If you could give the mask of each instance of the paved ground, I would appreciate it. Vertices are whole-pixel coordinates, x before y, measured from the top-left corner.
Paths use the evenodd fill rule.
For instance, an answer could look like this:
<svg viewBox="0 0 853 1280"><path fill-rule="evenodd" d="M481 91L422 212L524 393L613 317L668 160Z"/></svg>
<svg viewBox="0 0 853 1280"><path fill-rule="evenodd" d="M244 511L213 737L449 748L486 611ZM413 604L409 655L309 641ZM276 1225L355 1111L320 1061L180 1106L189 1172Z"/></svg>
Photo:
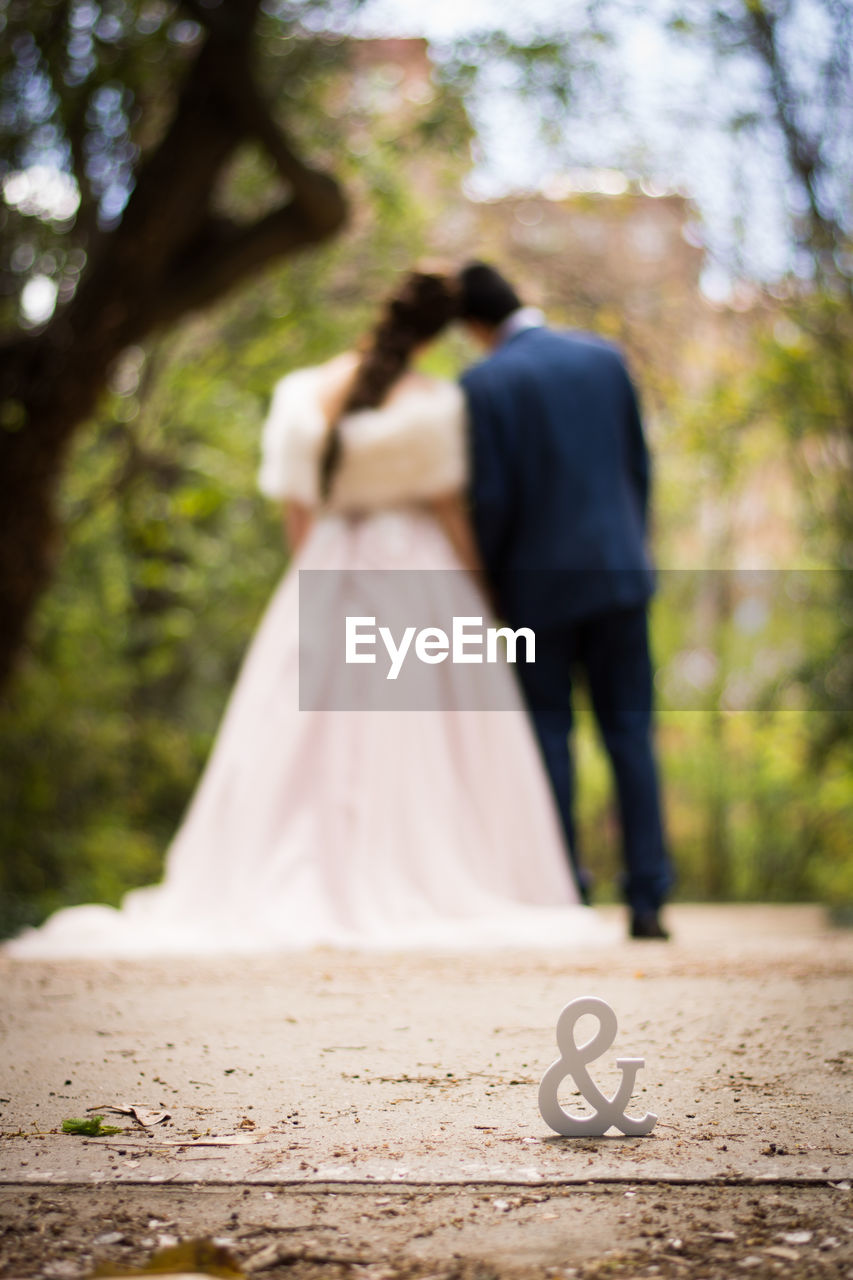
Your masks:
<svg viewBox="0 0 853 1280"><path fill-rule="evenodd" d="M7 1276L42 1274L63 1280L90 1273L95 1262L142 1264L156 1249L190 1237L217 1237L244 1271L357 1275L375 1280L407 1275L500 1274L728 1276L734 1272L853 1278L850 1109L852 933L830 930L818 908L673 908L674 943L621 943L611 952L398 957L316 952L296 956L223 962L0 962L0 1097L1 1265ZM630 1111L658 1113L660 1123L646 1138L562 1139L550 1133L537 1112L537 1082L556 1054L555 1017L570 998L600 995L618 1012L618 1040L590 1072L607 1094L617 1085L616 1056L645 1057ZM112 1103L170 1112L171 1119L149 1130L104 1111L124 1132L109 1139L63 1135L61 1121ZM189 1253L172 1264L197 1270L203 1260ZM569 1080L560 1097L575 1106Z"/></svg>

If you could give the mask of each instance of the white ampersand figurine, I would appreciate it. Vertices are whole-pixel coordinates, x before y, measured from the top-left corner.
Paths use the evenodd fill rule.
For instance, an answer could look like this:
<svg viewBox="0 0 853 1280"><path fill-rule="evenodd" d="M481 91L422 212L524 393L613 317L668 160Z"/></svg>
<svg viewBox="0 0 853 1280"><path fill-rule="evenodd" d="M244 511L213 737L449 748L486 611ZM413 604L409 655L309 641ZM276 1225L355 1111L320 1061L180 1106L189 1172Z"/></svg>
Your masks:
<svg viewBox="0 0 853 1280"><path fill-rule="evenodd" d="M602 1136L613 1126L627 1136L649 1135L657 1121L657 1116L648 1112L643 1119L635 1119L624 1114L635 1085L638 1070L644 1066L643 1058L618 1058L616 1064L622 1071L622 1080L613 1098L604 1096L588 1074L587 1065L607 1051L614 1042L617 1031L617 1019L614 1010L602 999L595 997L582 997L572 1001L562 1010L557 1021L556 1036L560 1057L548 1068L540 1084L538 1100L540 1112L546 1123L561 1136ZM592 1116L577 1117L566 1113L558 1102L558 1086L569 1074L573 1077L581 1094L596 1111ZM576 1044L574 1036L575 1024L585 1013L595 1016L599 1023L598 1030L590 1040L580 1046Z"/></svg>

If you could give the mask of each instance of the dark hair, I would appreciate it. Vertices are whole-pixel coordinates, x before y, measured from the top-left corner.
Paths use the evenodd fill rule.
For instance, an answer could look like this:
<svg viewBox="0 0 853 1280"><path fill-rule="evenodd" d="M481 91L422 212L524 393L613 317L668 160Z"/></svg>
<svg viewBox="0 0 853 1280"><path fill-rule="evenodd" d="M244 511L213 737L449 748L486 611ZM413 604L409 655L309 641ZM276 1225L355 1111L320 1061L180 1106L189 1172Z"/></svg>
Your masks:
<svg viewBox="0 0 853 1280"><path fill-rule="evenodd" d="M475 261L465 266L459 273L458 278L460 290L459 315L462 320L473 320L492 327L497 327L511 314L523 305L513 286L494 268L483 262Z"/></svg>
<svg viewBox="0 0 853 1280"><path fill-rule="evenodd" d="M340 412L331 426L320 463L320 491L324 499L328 497L340 460L341 447L339 421L348 412L380 406L393 385L407 368L413 352L418 346L438 335L458 314L458 286L452 277L440 273L411 272L384 305L380 318L369 339Z"/></svg>

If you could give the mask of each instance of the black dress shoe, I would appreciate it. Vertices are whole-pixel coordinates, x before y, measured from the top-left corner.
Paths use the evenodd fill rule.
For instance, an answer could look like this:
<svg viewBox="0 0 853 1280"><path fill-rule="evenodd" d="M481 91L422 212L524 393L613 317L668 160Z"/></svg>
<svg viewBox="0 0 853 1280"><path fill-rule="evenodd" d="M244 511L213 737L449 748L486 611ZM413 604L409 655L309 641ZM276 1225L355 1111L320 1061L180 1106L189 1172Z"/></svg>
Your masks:
<svg viewBox="0 0 853 1280"><path fill-rule="evenodd" d="M670 936L668 931L662 926L657 911L633 913L631 918L630 931L630 937L636 939L645 939L668 940Z"/></svg>

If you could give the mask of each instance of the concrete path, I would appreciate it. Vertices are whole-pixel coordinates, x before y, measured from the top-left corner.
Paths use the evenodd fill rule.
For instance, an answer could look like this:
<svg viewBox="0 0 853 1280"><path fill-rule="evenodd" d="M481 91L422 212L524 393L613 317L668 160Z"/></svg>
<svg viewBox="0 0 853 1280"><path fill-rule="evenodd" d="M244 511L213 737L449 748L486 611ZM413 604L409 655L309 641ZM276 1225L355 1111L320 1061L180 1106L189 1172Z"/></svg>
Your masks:
<svg viewBox="0 0 853 1280"><path fill-rule="evenodd" d="M817 907L682 907L668 913L676 939L668 944L622 942L610 952L394 957L324 951L238 961L0 962L0 1126L0 1174L11 1223L24 1209L27 1191L66 1211L73 1187L94 1189L115 1212L119 1190L153 1205L182 1185L214 1194L240 1183L240 1194L317 1204L363 1193L386 1227L391 1218L375 1208L382 1197L410 1196L407 1218L428 1233L447 1221L443 1196L453 1193L484 1206L485 1224L468 1241L505 1238L509 1219L529 1210L538 1224L514 1260L546 1260L551 1229L541 1196L597 1196L595 1219L602 1227L602 1196L659 1195L661 1185L684 1188L681 1203L713 1186L718 1218L726 1193L757 1185L787 1196L826 1197L832 1213L850 1210L853 933L832 930ZM613 1047L589 1071L606 1094L616 1090L618 1055L646 1059L629 1111L660 1116L651 1136L561 1139L548 1130L537 1111L538 1080L556 1055L555 1022L562 1005L580 995L601 995L616 1011L620 1029ZM124 1131L113 1138L62 1135L61 1122L96 1108ZM172 1116L148 1131L104 1108L129 1104ZM575 1107L570 1079L560 1100ZM841 1256L830 1247L820 1273Z"/></svg>

